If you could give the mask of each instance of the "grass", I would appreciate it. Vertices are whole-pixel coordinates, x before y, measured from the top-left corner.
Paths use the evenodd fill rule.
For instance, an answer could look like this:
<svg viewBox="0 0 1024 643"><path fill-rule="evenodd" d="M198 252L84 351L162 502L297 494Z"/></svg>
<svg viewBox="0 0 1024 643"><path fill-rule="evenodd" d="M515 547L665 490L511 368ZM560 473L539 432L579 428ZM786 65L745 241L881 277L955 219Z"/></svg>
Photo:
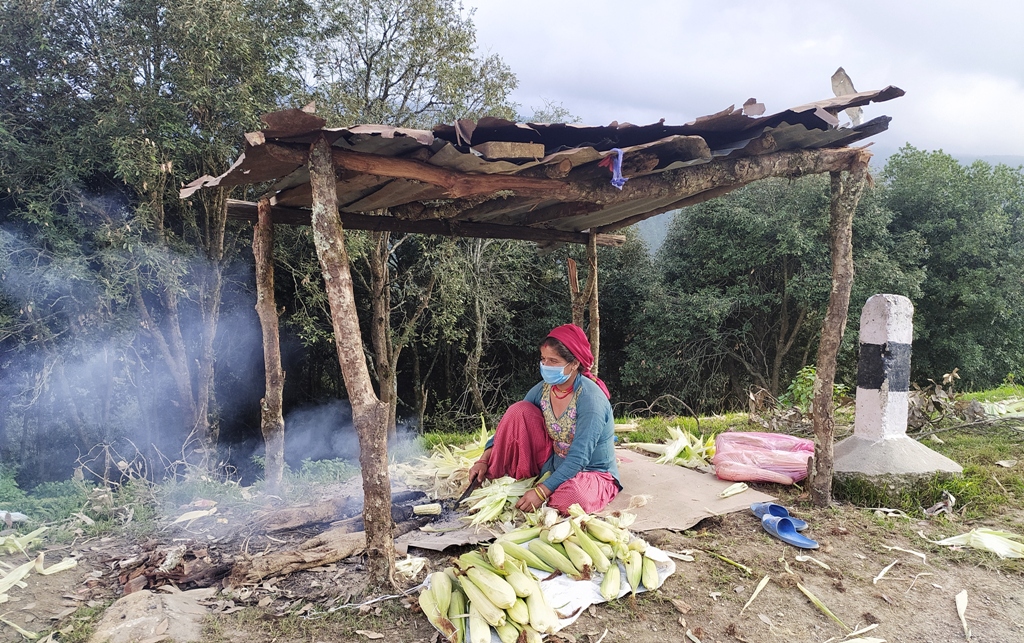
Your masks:
<svg viewBox="0 0 1024 643"><path fill-rule="evenodd" d="M723 415L717 415L700 418L674 416L670 417L634 418L624 419L623 422L634 423L638 425L636 430L619 435L628 442L664 442L669 439L668 427L679 427L693 434L708 437L732 429L749 430L750 424L748 413L728 413Z"/></svg>
<svg viewBox="0 0 1024 643"><path fill-rule="evenodd" d="M1004 400L1024 397L1024 385L1017 384L1013 382L1008 382L1003 384L998 388L975 392L964 393L960 394L965 400L976 400L980 402L999 402Z"/></svg>

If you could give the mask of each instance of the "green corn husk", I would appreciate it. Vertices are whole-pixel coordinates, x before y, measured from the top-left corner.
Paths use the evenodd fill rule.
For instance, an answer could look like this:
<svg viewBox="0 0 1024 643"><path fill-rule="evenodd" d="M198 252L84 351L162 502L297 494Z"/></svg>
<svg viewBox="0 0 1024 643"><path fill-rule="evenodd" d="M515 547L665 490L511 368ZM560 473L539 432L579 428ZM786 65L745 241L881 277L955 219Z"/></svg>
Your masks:
<svg viewBox="0 0 1024 643"><path fill-rule="evenodd" d="M467 626L467 601L464 593L459 588L453 588L450 598L450 604L448 613L448 617L455 627L456 631L451 643L465 643Z"/></svg>
<svg viewBox="0 0 1024 643"><path fill-rule="evenodd" d="M430 575L430 590L433 594L437 608L440 614L447 615L450 605L452 590L452 585L450 577L445 572L435 572Z"/></svg>
<svg viewBox="0 0 1024 643"><path fill-rule="evenodd" d="M512 542L518 544L522 544L534 539L540 535L541 530L540 526L519 529L503 534L496 539L500 542Z"/></svg>
<svg viewBox="0 0 1024 643"><path fill-rule="evenodd" d="M496 569L504 571L505 563L505 555L503 547L500 542L496 541L487 546L487 558L491 565Z"/></svg>
<svg viewBox="0 0 1024 643"><path fill-rule="evenodd" d="M523 628L522 632L524 636L523 641L526 643L542 643L543 639L541 634L531 627L527 625Z"/></svg>
<svg viewBox="0 0 1024 643"><path fill-rule="evenodd" d="M468 632L470 643L491 643L491 632L489 620L485 619L476 602L471 599L469 605ZM502 624L504 624L504 612L502 612Z"/></svg>
<svg viewBox="0 0 1024 643"><path fill-rule="evenodd" d="M574 520L570 520L571 525L576 539L576 544L591 557L594 570L600 573L606 572L610 565L610 561L599 546Z"/></svg>
<svg viewBox="0 0 1024 643"><path fill-rule="evenodd" d="M514 605L516 598L516 593L510 584L498 575L494 573L479 567L472 567L466 570L466 575L487 597L499 609L508 609Z"/></svg>
<svg viewBox="0 0 1024 643"><path fill-rule="evenodd" d="M638 552L634 550L630 550L627 557L623 560L627 581L629 583L632 593L635 594L639 586L642 579L642 562L643 556Z"/></svg>
<svg viewBox="0 0 1024 643"><path fill-rule="evenodd" d="M524 563L517 562L513 559L507 563L507 570L508 574L505 579L514 589L518 597L527 597L534 589L534 578L526 571Z"/></svg>
<svg viewBox="0 0 1024 643"><path fill-rule="evenodd" d="M517 643L520 634L520 630L510 622L506 622L506 624L495 628L501 643Z"/></svg>
<svg viewBox="0 0 1024 643"><path fill-rule="evenodd" d="M528 566L546 572L554 572L555 568L542 560L526 547L511 542L503 543L503 548L506 554L506 558L510 556L525 563Z"/></svg>
<svg viewBox="0 0 1024 643"><path fill-rule="evenodd" d="M458 565L464 571L472 567L478 567L499 575L500 576L505 574L505 571L493 566L488 559L478 551L471 551L463 554L458 558Z"/></svg>
<svg viewBox="0 0 1024 643"><path fill-rule="evenodd" d="M770 575L766 575L759 583L756 587L751 596L740 611L740 616L745 611L767 584L770 579Z"/></svg>
<svg viewBox="0 0 1024 643"><path fill-rule="evenodd" d="M578 545L567 540L562 543L566 551L567 556L572 564L585 575L589 573L589 570L593 569L594 565L592 557Z"/></svg>
<svg viewBox="0 0 1024 643"><path fill-rule="evenodd" d="M642 560L641 579L644 586L649 590L655 590L659 588L661 584L661 580L654 560L646 556L642 556Z"/></svg>
<svg viewBox="0 0 1024 643"><path fill-rule="evenodd" d="M507 616L508 619L521 625L525 625L529 623L529 610L525 601L523 598L517 598L513 606L506 610Z"/></svg>
<svg viewBox="0 0 1024 643"><path fill-rule="evenodd" d="M621 572L617 563L610 566L606 571L600 587L600 592L605 599L610 601L618 597L621 586Z"/></svg>
<svg viewBox="0 0 1024 643"><path fill-rule="evenodd" d="M554 610L547 601L543 594L538 583L536 589L525 599L530 613L530 626L538 632L544 634L554 633L558 626L558 617Z"/></svg>
<svg viewBox="0 0 1024 643"><path fill-rule="evenodd" d="M447 611L440 611L432 589L424 589L419 596L419 604L424 614L432 625L448 639L450 640L456 635L456 627L449 619L447 615Z"/></svg>
<svg viewBox="0 0 1024 643"><path fill-rule="evenodd" d="M550 544L538 539L528 543L529 550L546 563L562 572L575 580L579 580L583 579L583 575L572 563L566 556L561 553Z"/></svg>
<svg viewBox="0 0 1024 643"><path fill-rule="evenodd" d="M848 631L852 631L850 627L849 627L842 621L819 599L805 587L798 582L797 587L821 612L833 620Z"/></svg>
<svg viewBox="0 0 1024 643"><path fill-rule="evenodd" d="M467 598L469 604L471 608L475 608L488 624L495 626L501 625L505 623L505 611L495 606L487 596L468 578L464 576L459 576L459 582L461 587Z"/></svg>

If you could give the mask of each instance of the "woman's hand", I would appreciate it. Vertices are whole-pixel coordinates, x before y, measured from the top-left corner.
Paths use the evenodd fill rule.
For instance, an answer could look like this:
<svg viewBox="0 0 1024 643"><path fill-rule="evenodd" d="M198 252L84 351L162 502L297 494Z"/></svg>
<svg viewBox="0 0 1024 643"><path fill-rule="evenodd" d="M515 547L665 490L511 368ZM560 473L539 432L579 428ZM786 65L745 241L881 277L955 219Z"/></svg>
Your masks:
<svg viewBox="0 0 1024 643"><path fill-rule="evenodd" d="M475 462L470 469L469 474L469 479L471 483L475 481L483 482L486 478L487 473L489 469L489 462L482 457Z"/></svg>
<svg viewBox="0 0 1024 643"><path fill-rule="evenodd" d="M516 508L526 512L531 512L542 506L551 493L543 485L539 485L527 491L519 500L516 504Z"/></svg>

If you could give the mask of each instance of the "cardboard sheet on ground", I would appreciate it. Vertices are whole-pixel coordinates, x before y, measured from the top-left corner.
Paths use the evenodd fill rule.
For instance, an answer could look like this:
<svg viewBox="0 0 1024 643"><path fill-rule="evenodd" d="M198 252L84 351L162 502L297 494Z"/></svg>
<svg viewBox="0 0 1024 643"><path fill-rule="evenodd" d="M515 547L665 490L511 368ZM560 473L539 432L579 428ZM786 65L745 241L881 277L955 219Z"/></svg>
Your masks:
<svg viewBox="0 0 1024 643"><path fill-rule="evenodd" d="M748 509L752 503L776 500L773 496L751 489L725 499L718 497L733 482L719 480L712 474L696 471L677 465L657 464L655 459L627 449L618 448L616 454L623 490L602 513L626 509L634 495L649 495L648 504L629 510L638 517L629 528L634 533L658 529L686 530L705 518ZM397 544L442 551L447 547L485 542L494 537L490 530L466 527L438 533L415 531L396 539ZM435 524L433 528L445 528Z"/></svg>
<svg viewBox="0 0 1024 643"><path fill-rule="evenodd" d="M623 490L602 513L627 509L632 496L645 495L650 497L646 505L629 510L637 516L629 528L633 533L659 529L688 529L705 518L749 509L752 503L776 500L773 496L751 489L724 499L718 495L734 482L720 480L712 474L700 472L676 465L657 464L655 459L627 449L617 448L616 454Z"/></svg>
<svg viewBox="0 0 1024 643"><path fill-rule="evenodd" d="M558 632L575 622L589 606L606 602L599 590L604 574L595 573L590 581L574 581L562 574L541 582L541 588L548 602L560 616L566 616L559 619ZM644 554L655 561L661 585L676 569L676 564L665 552L650 545ZM620 561L615 561L620 570L620 587L618 599L630 592L624 568ZM541 579L548 577L548 573L529 568L536 578ZM491 628L491 643L501 643L496 632ZM638 593L648 590L641 585Z"/></svg>

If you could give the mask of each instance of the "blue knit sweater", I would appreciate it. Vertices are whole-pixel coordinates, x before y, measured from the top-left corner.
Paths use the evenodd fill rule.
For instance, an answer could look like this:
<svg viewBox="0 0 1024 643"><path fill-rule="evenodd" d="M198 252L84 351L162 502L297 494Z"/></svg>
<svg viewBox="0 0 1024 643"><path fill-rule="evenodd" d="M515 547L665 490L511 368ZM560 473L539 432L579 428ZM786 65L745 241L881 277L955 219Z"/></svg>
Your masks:
<svg viewBox="0 0 1024 643"><path fill-rule="evenodd" d="M577 376L574 383L574 390L580 389L576 407L577 413L575 434L565 458L553 453L542 468L542 472L553 472L543 483L552 492L564 482L582 471L611 472L621 490L614 450L614 418L609 400L595 382L585 377ZM523 399L540 407L543 383L537 383Z"/></svg>

